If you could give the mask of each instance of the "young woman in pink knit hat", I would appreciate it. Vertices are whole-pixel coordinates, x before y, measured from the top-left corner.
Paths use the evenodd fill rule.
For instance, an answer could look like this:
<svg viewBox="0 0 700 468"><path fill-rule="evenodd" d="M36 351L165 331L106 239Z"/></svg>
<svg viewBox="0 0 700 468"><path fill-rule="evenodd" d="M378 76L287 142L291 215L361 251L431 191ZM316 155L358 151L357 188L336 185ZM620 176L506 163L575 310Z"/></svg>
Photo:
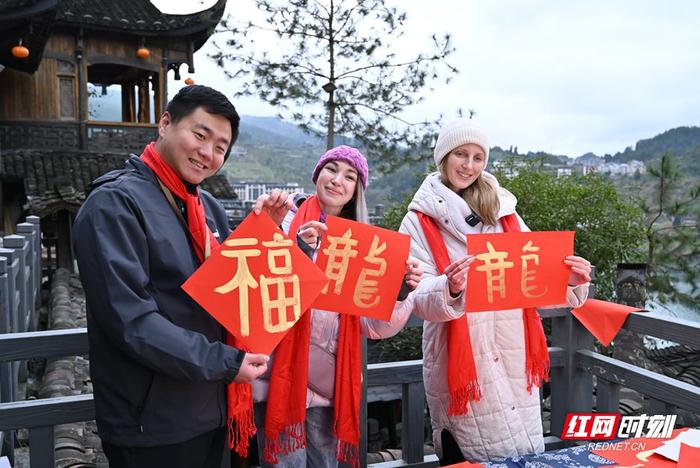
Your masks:
<svg viewBox="0 0 700 468"><path fill-rule="evenodd" d="M547 376L549 363L545 338L537 311L532 309L464 314L467 270L475 257L467 253L466 234L529 230L515 210L517 199L499 184L494 176L485 171L488 162L489 148L485 133L473 120L461 118L448 123L440 131L434 151L434 159L439 170L427 176L411 202L399 230L412 236L411 255L419 260L426 276L416 290L413 313L424 320L423 343L423 377L433 430L433 440L442 465L447 465L466 460L477 462L544 451L538 387ZM569 306L578 307L586 300L591 268L589 262L581 257L570 256L562 261L571 268L566 299Z"/></svg>
<svg viewBox="0 0 700 468"><path fill-rule="evenodd" d="M358 451L361 378L361 336L376 339L392 336L401 329L410 315L412 307L412 291L419 283L422 273L416 260L409 259L406 266L405 281L389 322L313 309L307 312L276 348L269 366L270 371L253 386L254 401L267 403L255 405L258 424L258 440L263 466L307 467L336 467L339 460L357 467L360 455ZM316 187L316 194L304 200L298 208L284 192L277 192L259 197L254 210L268 212L313 260L325 229L326 215L334 215L368 224L367 210L364 193L368 183L368 164L358 149L343 145L327 151L319 160L311 175Z"/></svg>

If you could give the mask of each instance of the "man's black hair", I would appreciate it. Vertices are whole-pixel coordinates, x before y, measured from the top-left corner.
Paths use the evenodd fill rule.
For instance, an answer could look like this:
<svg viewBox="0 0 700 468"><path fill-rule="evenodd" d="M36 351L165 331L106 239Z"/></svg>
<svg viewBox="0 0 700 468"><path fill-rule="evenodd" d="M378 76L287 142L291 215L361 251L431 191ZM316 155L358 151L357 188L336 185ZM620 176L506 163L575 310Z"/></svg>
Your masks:
<svg viewBox="0 0 700 468"><path fill-rule="evenodd" d="M239 129L240 117L235 108L228 98L220 92L212 88L201 85L190 85L180 89L167 105L166 110L170 115L171 121L175 123L191 114L199 107L211 114L220 115L226 117L230 122L232 134L231 141L225 155L225 160L229 156L231 148L239 136Z"/></svg>

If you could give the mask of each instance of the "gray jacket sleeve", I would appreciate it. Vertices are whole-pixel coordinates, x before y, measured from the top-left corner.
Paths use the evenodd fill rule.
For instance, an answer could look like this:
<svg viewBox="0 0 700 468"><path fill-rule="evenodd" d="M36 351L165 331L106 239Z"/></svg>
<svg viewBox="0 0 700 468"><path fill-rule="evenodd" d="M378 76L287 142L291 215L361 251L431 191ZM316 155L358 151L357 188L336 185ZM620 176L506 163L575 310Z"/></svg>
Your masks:
<svg viewBox="0 0 700 468"><path fill-rule="evenodd" d="M116 188L94 192L74 224L74 238L81 278L88 300L89 314L94 325L100 327L113 345L147 367L175 378L197 381L213 381L222 380L229 383L237 376L244 353L219 341L211 342L205 335L177 325L167 311L161 311L153 296L149 267L149 241L141 224L140 213L132 200ZM172 255L187 255L187 252L172 252ZM173 291L174 296L182 291Z"/></svg>

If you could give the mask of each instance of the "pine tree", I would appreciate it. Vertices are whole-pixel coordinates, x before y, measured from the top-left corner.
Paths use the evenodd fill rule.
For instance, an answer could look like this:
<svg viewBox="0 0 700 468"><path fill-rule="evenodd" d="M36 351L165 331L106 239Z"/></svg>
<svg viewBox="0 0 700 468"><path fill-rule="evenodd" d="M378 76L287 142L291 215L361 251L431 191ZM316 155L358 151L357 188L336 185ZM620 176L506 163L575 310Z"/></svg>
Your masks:
<svg viewBox="0 0 700 468"><path fill-rule="evenodd" d="M648 289L662 302L672 301L697 308L700 301L700 285L698 281L698 268L700 264L699 210L696 203L700 195L700 185L693 186L688 192L683 193L682 175L670 153L665 153L657 165L648 165L648 172L653 177L654 193L650 201L642 201L642 208L646 217L645 223L647 276Z"/></svg>
<svg viewBox="0 0 700 468"><path fill-rule="evenodd" d="M444 73L446 83L458 71L445 60L454 52L449 34L432 36L434 51L400 58L394 47L403 40L405 13L386 5L384 0L256 0L256 5L265 15L265 22L260 24L250 21L240 26L229 16L223 23L223 32L228 36L227 46L212 56L230 76L243 78L239 95L256 95L280 110L280 118L293 120L308 132L325 135L328 149L338 144L341 136L350 138L353 144L360 143L374 162L384 169L394 168L408 159L415 159L416 153L407 149L419 147L424 151L432 145L437 121L408 122L401 114L404 109L423 100L423 92ZM276 36L279 48L275 50L262 50L255 40L261 32Z"/></svg>

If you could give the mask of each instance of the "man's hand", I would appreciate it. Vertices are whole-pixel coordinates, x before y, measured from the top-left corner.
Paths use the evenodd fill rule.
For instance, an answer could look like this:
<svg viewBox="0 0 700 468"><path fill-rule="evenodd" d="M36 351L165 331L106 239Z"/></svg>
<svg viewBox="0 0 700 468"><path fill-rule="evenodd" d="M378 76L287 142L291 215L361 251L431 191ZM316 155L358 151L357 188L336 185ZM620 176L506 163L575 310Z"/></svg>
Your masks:
<svg viewBox="0 0 700 468"><path fill-rule="evenodd" d="M259 214L264 211L273 221L276 225L280 225L291 208L293 201L287 192L275 188L270 194L263 194L257 199L253 208L255 214Z"/></svg>
<svg viewBox="0 0 700 468"><path fill-rule="evenodd" d="M237 383L250 383L261 376L267 369L267 364L269 360L269 356L262 354L256 354L246 353L242 362L238 373L234 380Z"/></svg>

